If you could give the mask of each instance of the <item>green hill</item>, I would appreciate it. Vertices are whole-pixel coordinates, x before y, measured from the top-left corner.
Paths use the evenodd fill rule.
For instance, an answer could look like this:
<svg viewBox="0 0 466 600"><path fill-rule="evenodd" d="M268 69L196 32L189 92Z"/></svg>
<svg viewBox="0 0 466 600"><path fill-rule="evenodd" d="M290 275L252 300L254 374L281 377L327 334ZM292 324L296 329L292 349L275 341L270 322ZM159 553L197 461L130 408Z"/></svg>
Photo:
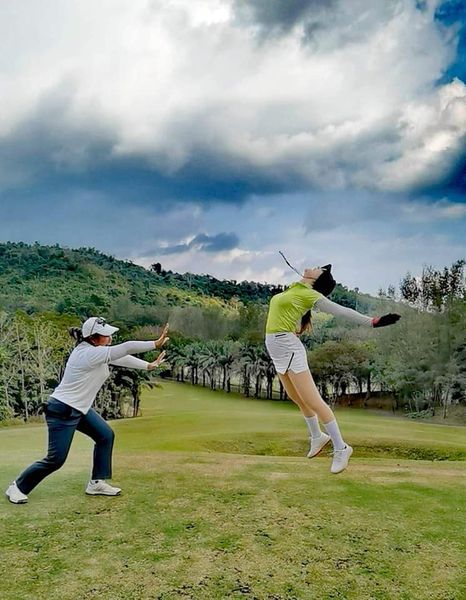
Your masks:
<svg viewBox="0 0 466 600"><path fill-rule="evenodd" d="M272 295L281 291L283 287L254 282L229 280L219 280L209 275L181 274L163 270L159 262L148 269L128 261L118 260L93 248L70 249L58 246L6 242L0 245L0 308L7 311L22 310L30 314L41 312L54 312L82 317L92 314L102 314L117 318L124 315L126 320L139 325L161 323L172 307L198 307L204 309L217 309L227 315L238 314L238 307L253 303L264 306ZM335 300L346 306L355 307L363 311L367 310L371 301L378 301L338 286L334 293Z"/></svg>
<svg viewBox="0 0 466 600"><path fill-rule="evenodd" d="M191 304L201 306L216 305L227 309L229 304L220 298L213 299L194 290L190 291L174 284L163 276L127 261L121 261L90 248L70 249L54 246L29 245L21 243L0 244L0 306L7 310L21 309L29 313L49 311L74 314L82 316L112 312L124 303L145 320L151 322L158 319L151 312L151 307Z"/></svg>

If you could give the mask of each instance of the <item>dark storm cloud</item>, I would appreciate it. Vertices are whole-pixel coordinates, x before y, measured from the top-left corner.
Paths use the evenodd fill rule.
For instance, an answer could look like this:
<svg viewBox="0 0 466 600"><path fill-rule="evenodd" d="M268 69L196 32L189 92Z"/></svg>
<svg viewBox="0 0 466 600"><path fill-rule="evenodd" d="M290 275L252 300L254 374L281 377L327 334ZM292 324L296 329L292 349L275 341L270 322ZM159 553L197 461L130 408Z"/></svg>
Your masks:
<svg viewBox="0 0 466 600"><path fill-rule="evenodd" d="M3 188L13 185L32 182L46 178L55 178L73 176L89 170L95 165L104 163L110 155L115 138L109 121L97 115L91 116L82 115L78 117L72 111L74 90L72 85L63 85L42 97L33 111L0 140L0 174Z"/></svg>
<svg viewBox="0 0 466 600"><path fill-rule="evenodd" d="M283 0L235 0L234 7L237 17L246 23L253 24L269 29L276 29L284 31L292 29L298 23L306 19L312 11L328 8L335 4L335 0L288 0L284 3Z"/></svg>
<svg viewBox="0 0 466 600"><path fill-rule="evenodd" d="M321 21L324 15L328 15L336 4L338 0L235 0L233 7L236 18L240 24L257 27L263 36L286 34L299 24L303 25L309 33L321 27Z"/></svg>
<svg viewBox="0 0 466 600"><path fill-rule="evenodd" d="M236 108L207 98L201 106L168 116L164 122L164 145L136 144L123 155L117 151L121 141L122 124L111 117L112 111L100 111L98 102L87 108L77 108L78 87L68 80L43 95L27 116L4 137L0 138L0 199L1 203L30 202L31 208L38 200L53 197L55 202L64 201L77 192L88 198L99 196L116 205L129 206L136 204L164 211L174 202L210 205L217 202L243 203L252 195L266 195L330 187L379 186L376 176L368 177L362 183L354 174L369 173L403 155L405 143L402 126L389 119L363 127L355 134L344 134L338 144L332 141L332 131L344 127L344 117L330 117L328 141L324 135L314 144L301 143L301 139L317 137L324 127L313 122L313 114L306 115L302 99L294 106L292 101L268 97L254 109L254 120L234 118ZM386 21L397 3L389 0L376 8L369 8L351 25L343 20L351 10L359 14L364 3L345 3L334 0L234 0L236 18L272 33L284 34L300 24L304 38L327 37L335 42L345 37L367 33L367 23L377 26ZM453 170L445 169L437 186L464 190L465 157L459 157ZM437 20L450 24L453 2L448 2L450 12L439 8ZM428 192L422 182L406 184L406 191ZM174 148L181 148L182 161L174 166L169 163ZM333 34L322 36L320 28L327 28ZM275 150L276 140L285 150ZM159 133L154 126L154 137Z"/></svg>
<svg viewBox="0 0 466 600"><path fill-rule="evenodd" d="M306 160L306 171L302 167L303 157L295 153L277 163L259 165L221 146L220 140L204 140L201 135L214 130L206 112L188 116L168 127L170 138L189 145L190 151L184 162L178 169L171 171L158 166L162 161L155 150L147 155L117 156L113 150L118 142L108 119L73 115L70 89L63 87L55 93L45 96L32 114L0 141L0 200L2 204L29 203L31 208L42 200L57 204L80 192L82 197L92 198L97 195L115 206L141 205L165 212L175 202L208 205L217 202L243 203L251 196L311 190L314 186L308 175L311 171L317 182L330 179L336 173L346 185L356 171L361 172L375 160L381 164L387 160L387 148L402 147L401 140L403 129L393 129L389 123L384 123L335 148L332 153L313 151ZM442 187L465 191L465 158L461 155L452 170L446 169L435 190L428 189L420 182L410 191L441 193ZM92 211L92 199L88 205Z"/></svg>
<svg viewBox="0 0 466 600"><path fill-rule="evenodd" d="M240 26L252 28L260 41L272 39L297 32L302 44L313 51L327 51L367 39L373 32L392 19L399 9L399 0L386 0L382 3L369 3L365 0L356 0L352 2L341 0L234 0L233 9L236 20ZM422 2L417 9L422 10Z"/></svg>
<svg viewBox="0 0 466 600"><path fill-rule="evenodd" d="M232 249L238 247L239 239L235 233L229 233L223 232L212 236L202 233L197 235L188 243L184 243L157 249L156 252L163 255L184 253L192 250L208 252L218 252Z"/></svg>
<svg viewBox="0 0 466 600"><path fill-rule="evenodd" d="M111 198L116 203L130 204L135 203L163 208L171 201L208 203L215 202L241 202L250 194L285 190L287 185L276 171L260 170L237 157L233 157L201 138L203 131L209 127L207 113L191 115L168 126L168 138L184 141L191 147L189 155L181 166L175 170L162 167L167 158L162 153L169 151L169 146L162 151L153 150L146 154L136 153L120 156L113 151L118 143L116 131L109 119L100 115L76 117L72 110L73 86L62 86L42 98L33 112L0 140L0 200L6 202L31 195L31 203L40 198L62 194L64 200L78 190Z"/></svg>

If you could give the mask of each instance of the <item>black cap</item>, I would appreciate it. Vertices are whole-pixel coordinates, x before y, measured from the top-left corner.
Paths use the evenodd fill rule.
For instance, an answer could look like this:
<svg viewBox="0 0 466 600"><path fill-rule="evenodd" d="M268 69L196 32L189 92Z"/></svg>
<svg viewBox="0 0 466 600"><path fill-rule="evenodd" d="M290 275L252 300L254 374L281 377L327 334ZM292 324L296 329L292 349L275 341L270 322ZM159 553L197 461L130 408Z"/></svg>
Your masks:
<svg viewBox="0 0 466 600"><path fill-rule="evenodd" d="M321 293L325 296L329 296L332 292L336 286L336 282L331 273L331 269L332 265L330 264L320 267L324 270L321 275L317 278L312 288Z"/></svg>

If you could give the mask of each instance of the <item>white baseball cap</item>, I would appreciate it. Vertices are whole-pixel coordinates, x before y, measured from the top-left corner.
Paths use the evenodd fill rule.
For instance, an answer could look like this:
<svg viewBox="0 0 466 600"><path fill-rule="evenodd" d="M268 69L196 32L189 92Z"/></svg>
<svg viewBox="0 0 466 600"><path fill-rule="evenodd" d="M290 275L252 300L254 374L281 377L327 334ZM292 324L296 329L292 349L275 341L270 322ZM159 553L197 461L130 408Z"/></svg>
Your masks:
<svg viewBox="0 0 466 600"><path fill-rule="evenodd" d="M106 320L100 317L90 317L83 323L82 328L82 332L83 338L87 338L94 334L98 334L104 336L111 336L120 329L119 328L109 325Z"/></svg>

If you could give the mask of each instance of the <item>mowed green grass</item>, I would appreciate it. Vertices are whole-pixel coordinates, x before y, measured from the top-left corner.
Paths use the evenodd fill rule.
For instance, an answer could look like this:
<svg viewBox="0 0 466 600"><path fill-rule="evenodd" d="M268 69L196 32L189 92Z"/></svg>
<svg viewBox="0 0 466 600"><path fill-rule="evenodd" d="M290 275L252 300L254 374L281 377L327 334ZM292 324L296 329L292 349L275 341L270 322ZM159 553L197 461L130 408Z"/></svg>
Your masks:
<svg viewBox="0 0 466 600"><path fill-rule="evenodd" d="M143 417L111 423L116 432L114 481L124 488L119 498L87 497L83 493L89 470L92 444L77 433L68 463L33 492L27 505L0 504L0 599L194 599L248 599L465 600L466 428L427 424L352 410L337 411L343 433L356 450L347 472L331 476L329 453L311 460L303 458L307 449L305 425L296 408L288 403L249 400L217 392L164 382L161 387L144 393ZM44 455L46 428L39 424L0 430L0 485L4 488L29 462Z"/></svg>

